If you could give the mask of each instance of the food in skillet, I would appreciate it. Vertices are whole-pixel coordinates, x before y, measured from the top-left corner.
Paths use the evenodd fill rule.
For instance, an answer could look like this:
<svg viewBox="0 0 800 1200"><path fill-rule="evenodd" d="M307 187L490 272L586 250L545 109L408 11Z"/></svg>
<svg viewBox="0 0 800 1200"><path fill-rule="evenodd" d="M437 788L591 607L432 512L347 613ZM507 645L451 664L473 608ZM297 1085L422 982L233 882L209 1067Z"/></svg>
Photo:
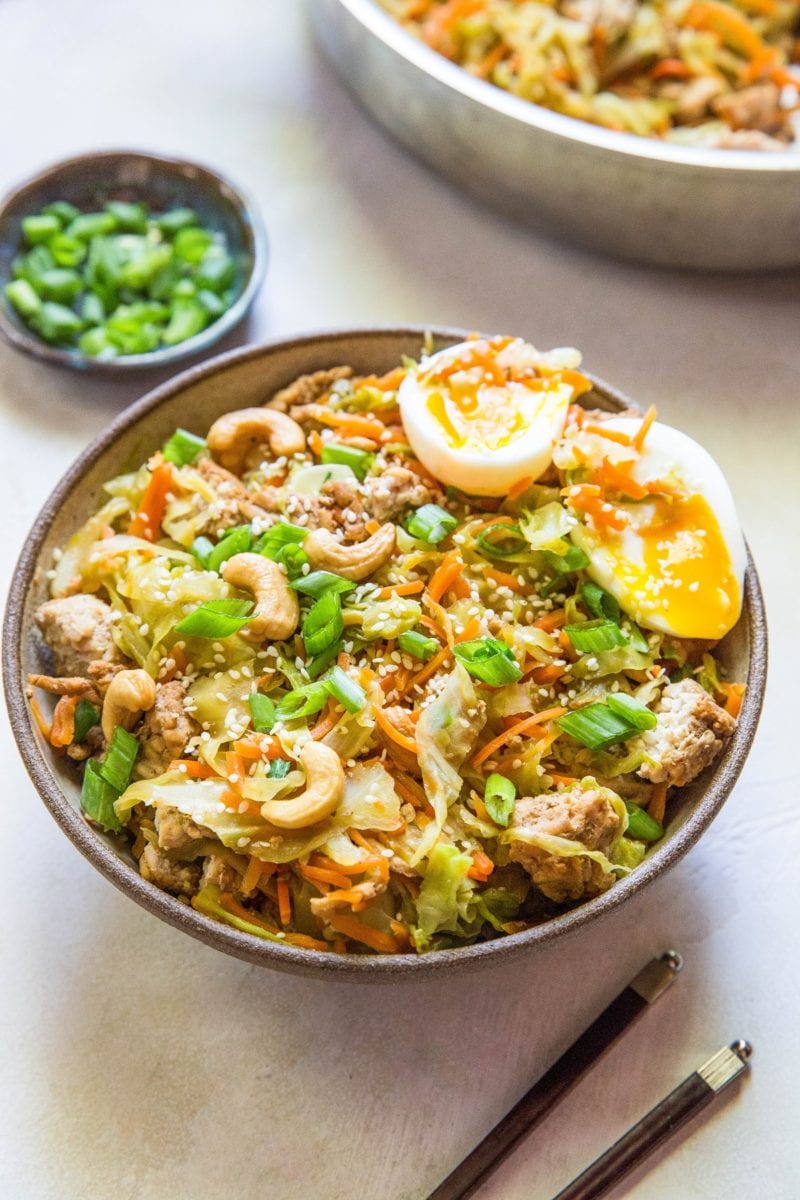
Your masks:
<svg viewBox="0 0 800 1200"><path fill-rule="evenodd" d="M383 0L384 8L431 47L470 72L526 100L567 115L616 130L668 140L734 149L783 150L797 137L794 118L800 99L800 8L795 0L498 0Z"/></svg>
<svg viewBox="0 0 800 1200"><path fill-rule="evenodd" d="M107 482L105 502L62 549L36 620L51 651L53 675L30 676L33 713L54 748L83 765L82 807L89 821L126 839L143 877L211 917L262 938L333 952L422 952L510 934L604 891L639 864L680 800L680 790L715 760L734 728L744 687L722 679L712 648L739 619L744 571L743 542L728 488L716 464L694 441L645 415L594 410L576 350L538 351L518 338L475 338L377 377L357 378L346 365L299 378L261 407L227 411L202 437L179 429L139 470ZM35 688L59 696L51 719L42 711Z"/></svg>

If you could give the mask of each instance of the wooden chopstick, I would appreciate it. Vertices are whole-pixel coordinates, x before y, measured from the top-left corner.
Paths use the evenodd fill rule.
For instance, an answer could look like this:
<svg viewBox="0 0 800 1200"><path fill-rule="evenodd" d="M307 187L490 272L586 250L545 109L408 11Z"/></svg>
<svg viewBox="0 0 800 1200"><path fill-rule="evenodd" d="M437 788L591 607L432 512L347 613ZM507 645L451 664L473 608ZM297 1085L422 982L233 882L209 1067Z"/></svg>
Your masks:
<svg viewBox="0 0 800 1200"><path fill-rule="evenodd" d="M724 1047L688 1077L580 1175L557 1195L553 1200L598 1200L642 1162L664 1141L711 1102L718 1093L746 1070L752 1050L749 1043L740 1040Z"/></svg>
<svg viewBox="0 0 800 1200"><path fill-rule="evenodd" d="M473 1195L528 1132L537 1126L544 1118L630 1026L671 984L682 967L682 959L675 951L668 951L658 959L651 960L511 1110L429 1196L427 1200L464 1200Z"/></svg>

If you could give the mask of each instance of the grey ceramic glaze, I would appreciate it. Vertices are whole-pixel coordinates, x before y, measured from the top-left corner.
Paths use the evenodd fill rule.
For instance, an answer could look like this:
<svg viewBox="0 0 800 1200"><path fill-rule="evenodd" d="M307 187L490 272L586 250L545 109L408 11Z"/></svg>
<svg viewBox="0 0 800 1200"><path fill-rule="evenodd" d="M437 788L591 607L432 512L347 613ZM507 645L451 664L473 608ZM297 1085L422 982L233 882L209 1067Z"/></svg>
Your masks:
<svg viewBox="0 0 800 1200"><path fill-rule="evenodd" d="M49 167L11 191L0 203L0 330L14 346L50 364L109 374L169 366L206 350L242 321L262 284L267 264L267 242L261 219L253 203L226 178L198 163L135 151L107 151L78 156ZM86 356L75 350L50 346L28 328L1 292L11 275L11 264L22 245L21 220L54 200L66 200L84 211L96 209L109 199L144 201L157 211L186 206L194 209L204 226L224 234L231 254L237 262L237 299L223 315L194 337L172 347L166 347L147 353L102 360Z"/></svg>
<svg viewBox="0 0 800 1200"><path fill-rule="evenodd" d="M31 719L24 692L27 672L42 669L43 651L31 615L46 594L45 572L52 566L52 553L98 506L104 481L137 465L164 442L178 424L203 435L215 418L228 409L260 404L301 373L340 364L351 364L358 373L381 373L397 365L402 355L419 356L425 331L422 327L323 333L239 349L213 359L154 390L123 413L85 450L49 497L28 536L13 578L5 619L3 658L6 696L13 731L30 776L50 812L73 843L114 884L155 915L216 948L259 965L329 978L380 982L486 966L529 952L585 925L624 902L681 858L708 826L733 788L752 742L762 701L766 671L766 625L762 598L753 563L748 566L743 617L721 646L721 657L734 678L747 681L748 686L738 727L725 752L708 771L686 790L664 838L639 868L603 895L532 929L491 942L421 956L401 955L392 957L322 954L264 942L210 920L142 879L122 845L88 826L79 813L79 779L68 759L55 757ZM616 411L634 404L597 379L583 403ZM433 331L437 348L464 339L464 331L448 329Z"/></svg>
<svg viewBox="0 0 800 1200"><path fill-rule="evenodd" d="M555 233L602 252L653 263L698 269L761 270L800 265L800 147L775 154L680 145L612 131L536 106L475 77L430 49L400 26L373 0L314 0L308 9L321 47L361 104L402 144L469 193L537 229Z"/></svg>

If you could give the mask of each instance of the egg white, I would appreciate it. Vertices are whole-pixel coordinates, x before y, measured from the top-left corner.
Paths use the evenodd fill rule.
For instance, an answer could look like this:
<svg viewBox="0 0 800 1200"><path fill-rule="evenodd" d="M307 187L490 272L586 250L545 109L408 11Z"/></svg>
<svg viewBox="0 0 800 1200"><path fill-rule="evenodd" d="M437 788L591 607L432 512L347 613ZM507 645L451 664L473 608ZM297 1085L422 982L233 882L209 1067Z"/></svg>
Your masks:
<svg viewBox="0 0 800 1200"><path fill-rule="evenodd" d="M503 386L480 383L477 398L481 417L496 412L499 418L492 427L502 436L502 411L517 411L525 427L509 438L505 445L491 445L491 439L468 438L466 444L454 445L445 428L429 406L432 398L447 392L447 385L426 378L431 372L451 364L470 351L470 343L461 343L423 360L417 370L408 374L401 384L398 397L401 414L410 445L421 462L437 478L469 494L489 496L504 496L512 486L526 478L537 479L550 465L555 444L563 430L568 406L574 394L571 386L555 381L547 391L535 390L520 382L509 380ZM581 357L571 350L552 352L550 356L542 355L532 346L518 339L493 355L501 366L513 356L516 363L557 369L561 366L577 366Z"/></svg>

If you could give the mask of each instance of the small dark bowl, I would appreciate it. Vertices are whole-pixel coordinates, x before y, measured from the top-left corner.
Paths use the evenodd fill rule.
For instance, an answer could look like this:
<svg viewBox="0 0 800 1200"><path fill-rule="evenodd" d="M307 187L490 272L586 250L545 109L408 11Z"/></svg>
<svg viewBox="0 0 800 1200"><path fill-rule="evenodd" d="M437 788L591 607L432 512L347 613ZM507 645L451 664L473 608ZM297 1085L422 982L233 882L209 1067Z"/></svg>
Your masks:
<svg viewBox="0 0 800 1200"><path fill-rule="evenodd" d="M113 475L132 469L158 447L179 423L200 434L226 410L263 404L273 393L303 373L347 363L359 374L382 373L396 365L403 355L419 356L426 330L422 327L359 329L317 334L237 349L183 372L127 409L81 454L47 500L23 544L9 596L3 637L3 673L11 725L30 777L51 814L82 854L109 880L152 914L218 949L258 965L325 978L375 982L398 981L500 963L557 940L619 906L678 861L706 830L734 787L752 743L762 703L766 678L767 633L763 601L754 565L748 561L742 616L717 650L732 678L748 683L737 730L716 762L684 790L669 819L665 835L636 870L598 897L524 931L495 940L423 955L372 956L328 954L267 942L214 921L143 879L122 840L103 834L86 823L79 810L80 783L73 763L54 754L34 723L25 697L26 673L45 669L45 653L32 616L47 594L47 577L53 554L99 505L103 483ZM613 411L637 407L616 390L594 378L594 387L580 403ZM435 349L463 340L464 330L431 330Z"/></svg>
<svg viewBox="0 0 800 1200"><path fill-rule="evenodd" d="M254 203L225 177L200 164L136 151L105 151L77 156L50 166L6 195L0 203L0 330L14 346L50 364L108 374L163 367L206 351L240 322L252 304L265 276L268 255L266 234ZM239 294L230 308L197 335L179 344L145 353L104 360L82 354L79 350L51 346L26 325L1 292L11 277L11 263L22 247L21 219L57 200L66 200L84 211L93 211L112 199L147 202L152 209L161 211L180 206L193 207L204 225L225 235L229 250L238 263L236 286Z"/></svg>

